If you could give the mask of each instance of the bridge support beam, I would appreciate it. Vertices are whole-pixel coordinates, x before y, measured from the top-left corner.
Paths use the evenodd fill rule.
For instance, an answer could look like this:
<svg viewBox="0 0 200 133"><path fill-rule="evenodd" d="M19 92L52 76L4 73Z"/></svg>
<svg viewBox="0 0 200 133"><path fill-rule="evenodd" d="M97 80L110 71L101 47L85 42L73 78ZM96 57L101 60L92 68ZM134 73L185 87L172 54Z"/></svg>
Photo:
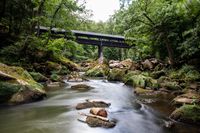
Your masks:
<svg viewBox="0 0 200 133"><path fill-rule="evenodd" d="M99 64L102 64L103 62L103 46L102 45L98 45L98 60Z"/></svg>

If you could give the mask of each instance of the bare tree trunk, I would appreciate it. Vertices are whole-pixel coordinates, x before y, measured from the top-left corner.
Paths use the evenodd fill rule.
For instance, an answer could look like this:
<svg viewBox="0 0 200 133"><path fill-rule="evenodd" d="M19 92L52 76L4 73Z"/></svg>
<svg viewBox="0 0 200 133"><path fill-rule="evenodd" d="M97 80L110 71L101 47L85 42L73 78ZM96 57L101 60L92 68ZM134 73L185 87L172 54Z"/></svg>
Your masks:
<svg viewBox="0 0 200 133"><path fill-rule="evenodd" d="M166 38L165 41L166 41L166 45L168 53L170 63L173 67L175 64L174 57L174 53L168 38Z"/></svg>

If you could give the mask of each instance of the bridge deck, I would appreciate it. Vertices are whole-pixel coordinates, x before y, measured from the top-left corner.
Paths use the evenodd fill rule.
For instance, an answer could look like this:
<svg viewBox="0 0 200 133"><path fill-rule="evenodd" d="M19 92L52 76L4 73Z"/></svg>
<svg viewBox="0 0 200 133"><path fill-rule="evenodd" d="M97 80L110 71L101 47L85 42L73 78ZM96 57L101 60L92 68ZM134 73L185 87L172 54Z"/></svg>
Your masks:
<svg viewBox="0 0 200 133"><path fill-rule="evenodd" d="M113 35L105 34L90 32L80 31L74 30L68 31L63 29L53 28L52 27L51 33L54 34L61 34L65 35L66 38L68 33L69 34L72 33L76 38L75 37L75 41L81 44L93 45L100 46L113 47L124 48L128 48L132 47L128 45L125 41L125 37L117 35ZM49 31L49 28L41 26L40 27L40 33L47 32Z"/></svg>

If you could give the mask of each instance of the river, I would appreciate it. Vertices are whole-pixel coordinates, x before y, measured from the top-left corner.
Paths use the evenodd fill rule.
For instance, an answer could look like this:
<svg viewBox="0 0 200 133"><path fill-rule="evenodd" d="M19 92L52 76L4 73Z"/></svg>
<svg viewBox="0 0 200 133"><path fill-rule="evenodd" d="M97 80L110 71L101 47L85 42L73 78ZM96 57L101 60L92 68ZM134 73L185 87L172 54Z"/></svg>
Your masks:
<svg viewBox="0 0 200 133"><path fill-rule="evenodd" d="M174 128L170 129L166 128L163 124L168 120L167 116L170 111L170 107L168 110L168 101L164 102L161 99L158 107L157 103L154 107L141 104L137 104L137 96L135 96L131 87L126 86L122 83L113 83L102 80L91 80L84 83L91 86L95 89L85 92L81 92L70 89L70 85L78 84L76 83L68 83L69 85L65 87L60 88L56 90L48 92L48 96L45 100L38 102L10 107L0 107L0 132L3 133L195 133L199 131L198 127L188 125L180 123L176 123ZM111 129L95 128L90 128L87 124L80 122L76 119L84 119L84 117L79 115L78 112L82 112L87 113L89 109L77 111L75 108L76 104L85 101L85 99L100 99L111 103L111 105L108 109L109 114L109 118L117 120L117 126ZM156 107L161 109L155 109Z"/></svg>

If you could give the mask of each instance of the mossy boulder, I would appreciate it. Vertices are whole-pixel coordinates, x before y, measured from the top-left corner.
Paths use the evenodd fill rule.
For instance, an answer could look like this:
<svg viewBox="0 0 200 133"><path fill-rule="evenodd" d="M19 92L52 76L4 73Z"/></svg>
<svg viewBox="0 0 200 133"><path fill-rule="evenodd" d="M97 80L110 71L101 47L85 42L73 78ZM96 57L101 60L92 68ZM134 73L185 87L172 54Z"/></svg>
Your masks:
<svg viewBox="0 0 200 133"><path fill-rule="evenodd" d="M200 124L200 106L198 105L184 105L174 111L170 116L170 118L174 119L178 121L189 123L194 124Z"/></svg>
<svg viewBox="0 0 200 133"><path fill-rule="evenodd" d="M117 68L112 68L114 69L110 69L107 79L110 81L122 81L123 77L124 77L126 70Z"/></svg>
<svg viewBox="0 0 200 133"><path fill-rule="evenodd" d="M65 75L70 73L69 69L65 66L57 63L55 62L48 61L46 62L47 66L48 74L51 74L55 73L59 75Z"/></svg>
<svg viewBox="0 0 200 133"><path fill-rule="evenodd" d="M41 74L42 73L36 72L30 72L28 73L32 76L35 81L40 82L44 82L48 81L48 78Z"/></svg>
<svg viewBox="0 0 200 133"><path fill-rule="evenodd" d="M159 88L159 84L158 84L157 80L154 79L149 76L148 75L147 73L143 73L137 74L138 73L134 74L132 71L131 75L129 72L127 75L126 74L123 80L125 83L125 84L130 85L134 87L139 87L143 88L148 87L155 89L155 88Z"/></svg>
<svg viewBox="0 0 200 133"><path fill-rule="evenodd" d="M154 92L153 91L153 90L141 88L142 87L137 87L134 89L134 93L138 95L148 95Z"/></svg>
<svg viewBox="0 0 200 133"><path fill-rule="evenodd" d="M71 86L71 89L74 90L83 91L87 91L91 89L92 87L85 84L79 84Z"/></svg>
<svg viewBox="0 0 200 133"><path fill-rule="evenodd" d="M88 70L85 74L86 76L95 77L106 77L104 76L108 75L109 71L109 69L108 65L104 64L97 64L96 66L91 69Z"/></svg>
<svg viewBox="0 0 200 133"><path fill-rule="evenodd" d="M72 71L76 71L79 70L80 66L79 68L79 65L66 58L62 56L57 56L59 57L55 56L54 59L54 61L61 64L65 66L70 70Z"/></svg>
<svg viewBox="0 0 200 133"><path fill-rule="evenodd" d="M0 94L2 98L6 98L0 100L4 102L9 102L18 104L19 103L23 103L30 102L42 99L45 95L45 91L43 90L43 86L35 81L27 71L20 67L8 66L4 64L0 64L0 79L1 85L0 83L1 89ZM17 96L19 93L21 97L25 97L19 100L19 95ZM27 93L26 93L20 93L24 91L25 89ZM38 99L36 98L37 96L38 98ZM30 93L27 92L32 92Z"/></svg>

